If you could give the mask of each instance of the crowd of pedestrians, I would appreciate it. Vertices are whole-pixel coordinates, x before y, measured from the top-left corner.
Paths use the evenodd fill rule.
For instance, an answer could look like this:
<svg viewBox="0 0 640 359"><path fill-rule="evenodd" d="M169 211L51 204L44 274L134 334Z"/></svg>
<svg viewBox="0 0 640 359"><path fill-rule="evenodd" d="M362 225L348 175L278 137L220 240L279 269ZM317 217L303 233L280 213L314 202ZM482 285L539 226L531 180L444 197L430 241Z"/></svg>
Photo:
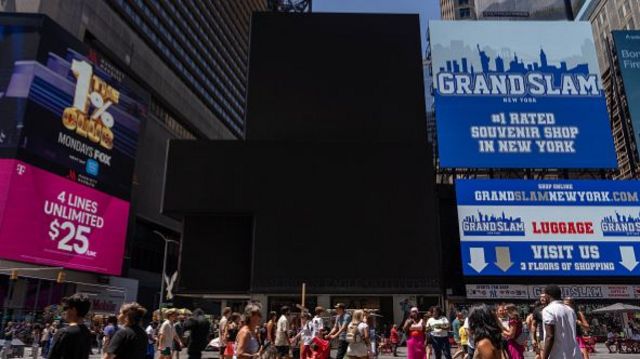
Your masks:
<svg viewBox="0 0 640 359"><path fill-rule="evenodd" d="M397 357L397 348L406 342L408 359L524 359L525 350L531 350L537 359L590 359L588 345L583 338L591 328L583 312L577 308L571 298L562 298L560 287L549 285L526 316L522 317L519 308L512 304L487 305L483 304L455 312L449 319L440 307L434 306L425 313L414 307L410 309L407 319L400 325L394 325L388 330L377 331L375 311L358 309L349 310L340 302L333 307L333 317L324 307L315 307L313 314L306 310L293 314L288 306L281 307L278 314L274 310L263 320L261 307L251 302L241 314L225 307L218 323L212 323L200 308L188 313L174 309L154 312L150 324L142 326L148 311L137 303L124 303L117 316L109 316L103 325L98 325L95 320L86 320L91 305L87 295L78 294L65 298L62 304L62 325L56 322L42 326L8 323L4 332L5 339L29 336L24 333L31 330L30 341L40 344L41 355L50 359L87 359L95 347L103 359L178 359L185 350L189 358L200 359L205 349L215 337L222 359L328 359L332 346L336 351L335 359L373 359L382 351ZM453 349L451 338L457 345Z"/></svg>

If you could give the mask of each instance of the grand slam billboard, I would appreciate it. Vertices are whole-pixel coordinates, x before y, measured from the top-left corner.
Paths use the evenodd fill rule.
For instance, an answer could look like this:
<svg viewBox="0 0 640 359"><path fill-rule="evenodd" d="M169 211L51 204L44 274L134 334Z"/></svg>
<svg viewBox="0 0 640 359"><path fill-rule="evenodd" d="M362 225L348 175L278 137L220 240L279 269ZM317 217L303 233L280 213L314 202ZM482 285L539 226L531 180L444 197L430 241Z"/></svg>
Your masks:
<svg viewBox="0 0 640 359"><path fill-rule="evenodd" d="M464 274L471 276L640 276L640 268L637 255L640 251L640 181L595 181L565 180L543 181L521 180L457 180L456 185L459 225Z"/></svg>
<svg viewBox="0 0 640 359"><path fill-rule="evenodd" d="M467 22L433 21L429 25L436 107L440 166L447 168L615 168L616 160L590 23L568 22L499 22L495 21Z"/></svg>

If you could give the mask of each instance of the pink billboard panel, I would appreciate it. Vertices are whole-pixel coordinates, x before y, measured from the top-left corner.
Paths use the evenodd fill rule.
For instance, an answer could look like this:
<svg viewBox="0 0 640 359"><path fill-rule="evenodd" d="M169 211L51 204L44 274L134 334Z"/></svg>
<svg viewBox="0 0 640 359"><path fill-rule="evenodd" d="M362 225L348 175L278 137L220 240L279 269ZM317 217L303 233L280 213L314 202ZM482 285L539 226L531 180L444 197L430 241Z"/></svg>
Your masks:
<svg viewBox="0 0 640 359"><path fill-rule="evenodd" d="M64 178L17 160L0 158L0 257L6 259L113 275L120 275L127 228L129 208L128 202L75 182L74 178ZM74 177L76 173L70 172L69 176Z"/></svg>

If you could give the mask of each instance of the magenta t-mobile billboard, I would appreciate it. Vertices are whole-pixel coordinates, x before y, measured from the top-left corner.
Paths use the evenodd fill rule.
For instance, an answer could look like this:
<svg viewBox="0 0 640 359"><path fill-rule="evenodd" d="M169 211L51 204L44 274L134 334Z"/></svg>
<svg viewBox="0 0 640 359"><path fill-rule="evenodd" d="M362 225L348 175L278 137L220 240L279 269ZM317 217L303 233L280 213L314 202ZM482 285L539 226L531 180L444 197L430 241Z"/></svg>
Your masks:
<svg viewBox="0 0 640 359"><path fill-rule="evenodd" d="M37 23L25 17L25 23L17 25L1 25L9 18L3 15L0 19L0 117L0 248L0 258L114 275L120 275L130 207L129 202L138 135L146 107L145 93L95 51L78 42L46 18ZM13 18L11 24L20 23Z"/></svg>

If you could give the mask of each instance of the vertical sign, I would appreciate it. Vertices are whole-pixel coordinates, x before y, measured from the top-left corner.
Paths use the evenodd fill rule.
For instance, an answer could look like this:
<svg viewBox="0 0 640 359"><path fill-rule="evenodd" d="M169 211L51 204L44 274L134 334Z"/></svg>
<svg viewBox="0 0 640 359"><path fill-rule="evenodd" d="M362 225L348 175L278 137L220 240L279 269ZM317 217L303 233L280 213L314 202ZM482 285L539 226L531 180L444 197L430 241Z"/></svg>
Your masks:
<svg viewBox="0 0 640 359"><path fill-rule="evenodd" d="M614 31L612 32L617 54L619 68L621 73L633 127L633 134L635 141L637 150L640 151L638 147L640 144L640 31Z"/></svg>

